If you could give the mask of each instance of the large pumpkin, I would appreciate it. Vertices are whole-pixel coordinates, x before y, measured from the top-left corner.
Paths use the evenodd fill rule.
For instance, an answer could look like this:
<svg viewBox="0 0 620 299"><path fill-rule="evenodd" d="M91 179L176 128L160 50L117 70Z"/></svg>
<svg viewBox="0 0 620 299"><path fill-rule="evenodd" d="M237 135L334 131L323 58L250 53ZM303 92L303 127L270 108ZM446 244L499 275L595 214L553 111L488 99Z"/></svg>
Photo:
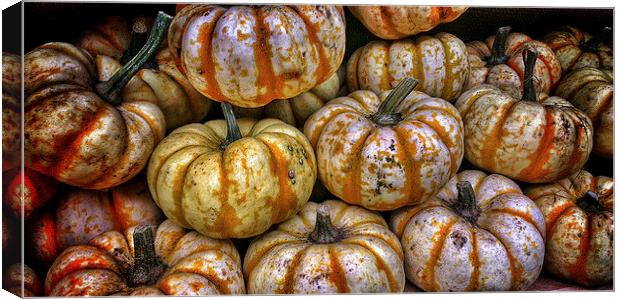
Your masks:
<svg viewBox="0 0 620 299"><path fill-rule="evenodd" d="M249 293L256 294L343 293L375 293L400 292L404 291L405 279L403 265L403 253L397 238L388 228L386 223L380 215L355 206L350 206L340 201L328 200L320 204L309 202L300 213L280 225L274 230L253 240L246 253L243 267Z"/></svg>
<svg viewBox="0 0 620 299"><path fill-rule="evenodd" d="M562 69L559 61L552 50L544 43L533 39L523 33L510 33L510 27L502 27L498 29L497 34L486 39L485 42L475 41L467 44L468 55L471 68L471 74L467 83L467 89L484 84L490 84L499 88L504 92L515 98L522 97L525 79L525 64L522 58L524 52L528 50L537 52L539 58L536 62L533 75L535 87L538 92L548 94L557 86L562 74Z"/></svg>
<svg viewBox="0 0 620 299"><path fill-rule="evenodd" d="M163 215L151 198L146 184L139 180L132 180L105 193L100 191L75 189L63 196L56 205L33 217L28 226L28 233L26 234L27 248L30 254L35 260L44 264L49 264L67 247L86 243L99 234L114 229L123 231L133 226L141 224L158 225L163 219Z"/></svg>
<svg viewBox="0 0 620 299"><path fill-rule="evenodd" d="M449 6L445 7L435 6L405 6L392 5L388 6L350 6L348 7L352 14L371 32L379 38L393 40L408 37L419 33L428 31L443 23L447 23L453 21L466 11L468 7L464 6Z"/></svg>
<svg viewBox="0 0 620 299"><path fill-rule="evenodd" d="M592 67L584 67L573 71L564 76L555 92L557 96L562 97L570 101L573 105L586 113L591 120L594 126L594 140L593 153L612 159L614 150L613 141L614 111L613 94L614 89L612 77L608 75L605 71Z"/></svg>
<svg viewBox="0 0 620 299"><path fill-rule="evenodd" d="M405 256L405 267L407 278L420 288L427 291L475 291L524 290L536 280L542 268L545 254L545 224L543 215L534 202L524 195L516 183L505 177L497 174L487 175L480 171L468 170L455 175L441 190L434 199L420 205L400 209L393 213L390 219L390 227L401 240Z"/></svg>
<svg viewBox="0 0 620 299"><path fill-rule="evenodd" d="M17 55L5 52L2 52L2 171L20 166L20 154L21 110L21 77L21 57Z"/></svg>
<svg viewBox="0 0 620 299"><path fill-rule="evenodd" d="M96 69L92 56L71 44L57 42L45 44L26 54L24 59L26 103L24 121L24 139L25 164L32 169L51 176L64 183L90 189L103 189L119 185L135 176L147 163L150 153L165 133L165 120L161 110L155 105L146 101L132 102L123 102L119 96L120 90L139 68L154 52L170 19L162 12L157 20L147 44L134 59L109 80L98 84L93 91L96 80Z"/></svg>
<svg viewBox="0 0 620 299"><path fill-rule="evenodd" d="M420 203L436 193L456 172L460 165L463 155L463 127L461 118L457 110L445 100L432 98L422 92L412 91L417 81L407 78L390 93L384 91L380 96L371 91L355 91L347 97L336 98L315 113L306 121L304 132L316 151L320 180L331 193L349 203L359 205L372 210L391 210L407 205Z"/></svg>
<svg viewBox="0 0 620 299"><path fill-rule="evenodd" d="M235 119L230 104L222 103L226 120L215 120L200 124L190 124L175 130L160 143L152 155L147 171L150 190L154 199L168 217L183 227L192 228L205 235L215 238L243 238L257 235L265 231L273 224L281 222L293 215L302 208L309 198L316 179L316 160L311 145L299 130L276 119L266 119L258 121L253 119Z"/></svg>
<svg viewBox="0 0 620 299"><path fill-rule="evenodd" d="M260 6L240 6L192 5L183 8L177 14L170 28L168 39L169 46L178 66L197 90L209 98L220 102L224 101L240 107L258 107L263 106L276 99L287 99L306 91L329 78L338 68L343 60L345 47L345 23L343 7L327 5L311 6L307 5L291 6L274 5Z"/></svg>
<svg viewBox="0 0 620 299"><path fill-rule="evenodd" d="M468 161L480 168L526 182L549 182L570 176L579 170L586 162L592 149L593 139L592 123L585 113L574 107L567 100L557 97L549 97L538 103L532 78L532 74L537 53L526 51L527 55L525 80L526 86L521 100L513 97L490 85L483 85L473 88L461 95L455 105L462 116L465 128L465 156Z"/></svg>
<svg viewBox="0 0 620 299"><path fill-rule="evenodd" d="M550 184L534 186L527 190L526 194L533 199L540 208L545 218L547 237L546 246L545 269L557 277L573 281L586 286L593 286L609 283L613 280L614 242L613 238L614 232L613 207L614 203L613 179L602 176L595 177L588 172L583 170L572 176Z"/></svg>
<svg viewBox="0 0 620 299"><path fill-rule="evenodd" d="M15 263L3 270L2 287L9 292L21 298L28 297L39 297L43 295L41 281L35 271L27 265L19 263Z"/></svg>
<svg viewBox="0 0 620 299"><path fill-rule="evenodd" d="M451 101L455 100L464 90L470 70L465 44L455 36L448 33L438 33L433 36L421 36L415 40L405 39L388 42L381 40L373 41L355 51L348 60L346 78L349 91L362 90L370 90L376 93L393 89L404 77L412 77L419 81L418 90L430 95Z"/></svg>
<svg viewBox="0 0 620 299"><path fill-rule="evenodd" d="M58 257L49 269L45 281L45 294L49 296L161 296L165 295L184 296L201 296L221 294L244 294L245 290L239 254L230 240L215 240L201 235L193 231L187 231L168 220L157 227L145 226L132 227L124 234L118 231L108 231L91 240L88 245L79 245L68 248Z"/></svg>
<svg viewBox="0 0 620 299"><path fill-rule="evenodd" d="M3 202L6 208L10 209L15 217L27 220L38 210L46 205L52 198L56 191L58 183L52 178L33 171L26 167L24 172L19 172L14 176L10 180L5 188L3 196Z"/></svg>
<svg viewBox="0 0 620 299"><path fill-rule="evenodd" d="M593 36L574 27L570 26L563 26L557 30L550 32L542 38L542 41L548 44L555 53L560 62L563 71L569 71L585 67L589 67L605 69L613 69L613 50L602 42L612 33L611 27L605 27L598 35Z"/></svg>

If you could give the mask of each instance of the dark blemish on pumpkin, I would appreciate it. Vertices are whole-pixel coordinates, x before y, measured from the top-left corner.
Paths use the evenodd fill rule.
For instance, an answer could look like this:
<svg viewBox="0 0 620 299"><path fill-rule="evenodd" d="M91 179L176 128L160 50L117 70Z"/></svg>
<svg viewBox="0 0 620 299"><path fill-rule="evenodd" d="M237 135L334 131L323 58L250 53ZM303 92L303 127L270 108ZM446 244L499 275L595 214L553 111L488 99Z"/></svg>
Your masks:
<svg viewBox="0 0 620 299"><path fill-rule="evenodd" d="M293 170L289 170L288 175L289 179L294 179L295 177L295 171Z"/></svg>
<svg viewBox="0 0 620 299"><path fill-rule="evenodd" d="M289 151L293 151L294 150L292 146L288 145L290 146L287 146L287 148Z"/></svg>
<svg viewBox="0 0 620 299"><path fill-rule="evenodd" d="M301 157L299 160L299 164L302 165L303 165L303 160Z"/></svg>
<svg viewBox="0 0 620 299"><path fill-rule="evenodd" d="M464 245L467 240L467 238L463 233L462 231L456 230L450 235L450 237L454 246L460 248L458 249L462 249Z"/></svg>

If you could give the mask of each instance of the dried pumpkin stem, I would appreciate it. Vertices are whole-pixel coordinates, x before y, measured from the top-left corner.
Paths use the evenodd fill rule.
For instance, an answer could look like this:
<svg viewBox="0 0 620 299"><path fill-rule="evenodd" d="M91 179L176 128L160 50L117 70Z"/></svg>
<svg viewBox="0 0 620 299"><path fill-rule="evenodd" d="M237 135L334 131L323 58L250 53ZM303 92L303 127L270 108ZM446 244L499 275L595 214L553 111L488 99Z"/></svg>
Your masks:
<svg viewBox="0 0 620 299"><path fill-rule="evenodd" d="M605 27L597 34L592 37L587 41L581 44L580 47L583 50L587 51L596 52L600 43L608 39L612 32L612 28L610 27Z"/></svg>
<svg viewBox="0 0 620 299"><path fill-rule="evenodd" d="M587 191L584 195L583 197L579 198L576 202L576 203L580 208L589 213L595 213L600 212L604 210L604 208L601 204L598 199L598 194L592 191Z"/></svg>
<svg viewBox="0 0 620 299"><path fill-rule="evenodd" d="M458 196L457 201L451 208L455 209L458 213L460 215L471 223L476 223L481 211L476 202L475 195L473 188L470 182L466 181L462 181L457 183Z"/></svg>
<svg viewBox="0 0 620 299"><path fill-rule="evenodd" d="M242 138L242 135L239 128L235 115L234 115L232 107L230 103L222 102L221 106L227 125L227 134L226 138L221 145L222 150L235 141Z"/></svg>
<svg viewBox="0 0 620 299"><path fill-rule="evenodd" d="M330 218L330 214L329 207L324 204L320 204L317 208L317 213L315 226L313 232L309 235L309 239L311 243L325 244L329 244L337 242L342 239L342 235L340 231L333 225Z"/></svg>
<svg viewBox="0 0 620 299"><path fill-rule="evenodd" d="M523 91L522 100L533 101L537 101L536 91L534 83L534 69L537 59L538 55L536 52L526 49L522 54L525 67L524 74L523 87Z"/></svg>
<svg viewBox="0 0 620 299"><path fill-rule="evenodd" d="M491 55L487 60L486 66L492 66L502 64L506 62L508 58L506 54L506 41L511 29L509 26L499 27L492 45L492 51Z"/></svg>
<svg viewBox="0 0 620 299"><path fill-rule="evenodd" d="M370 117L372 121L380 125L393 125L402 120L402 115L395 111L401 102L414 90L418 83L418 81L410 77L406 77L400 81L398 85L392 90L381 104L375 114Z"/></svg>
<svg viewBox="0 0 620 299"><path fill-rule="evenodd" d="M155 53L161 42L166 34L172 19L170 15L160 11L155 19L153 27L146 43L131 60L120 69L107 81L98 83L96 89L100 96L113 105L117 105L121 103L120 95L120 91L135 74L145 62L149 60Z"/></svg>
<svg viewBox="0 0 620 299"><path fill-rule="evenodd" d="M127 276L127 280L131 286L150 285L154 284L164 272L166 270L166 266L159 259L156 254L153 235L153 231L152 227L145 225L137 226L133 232L134 252L134 262L128 271Z"/></svg>
<svg viewBox="0 0 620 299"><path fill-rule="evenodd" d="M145 45L148 38L148 30L147 21L145 17L141 16L133 19L132 24L132 30L131 32L129 46L124 52L120 59L120 63L124 65L125 64L138 53L141 48Z"/></svg>

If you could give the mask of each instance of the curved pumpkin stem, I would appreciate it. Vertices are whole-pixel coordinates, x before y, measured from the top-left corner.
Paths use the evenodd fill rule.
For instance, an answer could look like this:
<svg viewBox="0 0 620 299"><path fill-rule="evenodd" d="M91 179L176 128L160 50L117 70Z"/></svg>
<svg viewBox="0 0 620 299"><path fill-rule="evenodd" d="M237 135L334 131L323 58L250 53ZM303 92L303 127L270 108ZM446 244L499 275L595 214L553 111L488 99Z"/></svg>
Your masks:
<svg viewBox="0 0 620 299"><path fill-rule="evenodd" d="M522 100L537 101L536 91L533 79L534 77L534 69L537 59L538 55L536 52L526 49L522 54L525 67L524 74L523 87L523 91Z"/></svg>
<svg viewBox="0 0 620 299"><path fill-rule="evenodd" d="M152 227L145 225L137 226L133 232L134 252L134 263L129 269L127 275L127 280L131 286L148 285L154 284L164 272L166 267L156 255Z"/></svg>
<svg viewBox="0 0 620 299"><path fill-rule="evenodd" d="M235 141L242 138L242 134L241 133L230 103L222 102L221 106L227 125L227 134L226 138L221 145L222 150Z"/></svg>
<svg viewBox="0 0 620 299"><path fill-rule="evenodd" d="M380 105L377 112L371 117L372 121L380 125L393 125L402 119L402 114L395 112L396 107L414 90L418 83L418 81L410 77L406 77L400 81L398 85L392 90Z"/></svg>
<svg viewBox="0 0 620 299"><path fill-rule="evenodd" d="M592 37L587 41L586 41L579 46L582 50L593 52L597 51L600 43L608 39L612 32L612 28L610 27L605 27L597 34Z"/></svg>
<svg viewBox="0 0 620 299"><path fill-rule="evenodd" d="M130 41L128 47L124 52L120 59L120 63L123 65L125 64L138 53L141 48L145 45L148 38L148 29L147 22L146 18L141 16L133 19L132 24L132 30L130 36Z"/></svg>
<svg viewBox="0 0 620 299"><path fill-rule="evenodd" d="M601 204L598 199L598 194L592 191L587 191L584 195L584 196L576 200L576 203L580 208L589 213L596 213L605 210L603 206Z"/></svg>
<svg viewBox="0 0 620 299"><path fill-rule="evenodd" d="M508 26L504 26L499 28L497 32L494 40L492 46L492 51L491 55L487 60L486 67L502 64L506 62L508 58L506 54L506 41L509 34L512 28Z"/></svg>
<svg viewBox="0 0 620 299"><path fill-rule="evenodd" d="M481 210L477 205L473 188L470 182L466 181L462 181L457 183L458 197L457 202L453 204L452 208L456 210L458 214L467 220L471 223L476 223L477 220L481 212Z"/></svg>
<svg viewBox="0 0 620 299"><path fill-rule="evenodd" d="M329 207L324 204L320 204L317 208L317 213L315 227L313 231L309 236L309 240L313 243L324 244L329 244L337 242L342 239L342 236L338 229L333 225L330 218L330 214Z"/></svg>
<svg viewBox="0 0 620 299"><path fill-rule="evenodd" d="M149 60L155 53L161 42L166 34L172 19L170 15L160 11L156 18L150 35L146 43L134 57L118 71L106 82L101 82L96 85L96 89L100 96L113 105L117 105L121 103L120 95L120 91L135 74L145 62Z"/></svg>

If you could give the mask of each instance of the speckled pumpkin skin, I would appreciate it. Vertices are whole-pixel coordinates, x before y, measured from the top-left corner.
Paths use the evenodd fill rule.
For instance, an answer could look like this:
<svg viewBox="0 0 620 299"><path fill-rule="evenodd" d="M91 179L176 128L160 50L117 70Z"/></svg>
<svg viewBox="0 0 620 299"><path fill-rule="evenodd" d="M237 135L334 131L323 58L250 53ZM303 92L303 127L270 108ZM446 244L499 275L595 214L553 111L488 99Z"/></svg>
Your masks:
<svg viewBox="0 0 620 299"><path fill-rule="evenodd" d="M386 223L379 214L335 200L328 200L322 203L329 207L332 224L344 232L343 238L335 243L317 244L307 239L315 227L318 203L309 202L299 214L279 225L277 229L259 237L251 242L244 260L244 274L246 278L249 294L297 294L320 293L373 293L400 292L404 290L405 278L403 266L403 253L397 238L388 228Z"/></svg>
<svg viewBox="0 0 620 299"><path fill-rule="evenodd" d="M556 95L565 98L578 108L588 115L594 126L594 138L593 153L609 159L613 158L613 152L614 148L613 143L614 109L613 93L614 89L612 77L608 75L605 71L591 67L585 67L573 71L564 76L555 92Z"/></svg>
<svg viewBox="0 0 620 299"><path fill-rule="evenodd" d="M148 295L155 296L171 295L182 296L199 296L223 294L244 294L245 290L239 254L230 240L214 240L192 231L187 231L168 220L157 227L154 236L156 254L167 266L167 270L153 286L128 286L123 273L133 262L134 251L132 234L134 227L130 228L125 235L117 231L109 231L98 236L85 245L81 245L68 248L58 257L47 273L45 284L45 294L51 296L144 296Z"/></svg>
<svg viewBox="0 0 620 299"><path fill-rule="evenodd" d="M138 224L157 225L163 221L163 214L152 200L145 183L141 181L134 180L113 189L108 193L91 190L73 190L61 199L55 207L33 217L28 227L27 240L28 244L27 249L33 258L44 264L49 264L65 249L73 245L85 244L98 235L113 229L123 231Z"/></svg>
<svg viewBox="0 0 620 299"><path fill-rule="evenodd" d="M560 278L570 280L586 286L594 286L608 283L613 280L613 243L614 225L613 208L614 202L613 179L608 177L600 176L596 177L585 171L581 171L573 176L550 184L535 186L526 191L527 195L533 199L540 208L545 218L547 235L545 265L545 269ZM586 212L576 204L576 200L584 196L587 191L596 192L599 202L605 210L593 213Z"/></svg>
<svg viewBox="0 0 620 299"><path fill-rule="evenodd" d="M20 162L19 152L20 144L21 104L19 100L21 97L21 60L20 56L2 51L2 170L4 171L19 166Z"/></svg>
<svg viewBox="0 0 620 299"><path fill-rule="evenodd" d="M71 44L63 43L47 43L26 54L24 58L25 81L24 86L26 97L25 103L24 130L25 164L30 168L47 175L67 184L89 189L103 189L119 185L129 180L145 167L152 149L165 135L165 120L162 111L154 104L144 101L124 102L117 106L110 105L96 94L91 88L96 82L96 69L94 61L89 54Z"/></svg>
<svg viewBox="0 0 620 299"><path fill-rule="evenodd" d="M465 44L455 36L448 33L439 33L432 36L421 36L415 40L407 39L393 41L389 42L380 40L373 41L355 51L347 63L347 70L346 79L349 90L370 90L376 93L392 89L405 77L412 77L420 82L416 89L430 95L451 101L455 99L463 92L470 70Z"/></svg>
<svg viewBox="0 0 620 299"><path fill-rule="evenodd" d="M402 206L420 203L436 193L456 172L460 165L463 155L463 124L458 111L448 102L438 98L432 98L422 92L414 91L407 96L396 109L404 118L396 124L383 126L375 123L368 118L375 113L389 91L378 95L370 91L355 91L348 96L334 99L310 117L305 124L304 130L317 154L319 174L321 181L331 193L349 203L359 205L372 210L393 210Z"/></svg>
<svg viewBox="0 0 620 299"><path fill-rule="evenodd" d="M613 50L609 47L601 43L597 46L595 51L584 51L579 46L592 38L590 34L580 31L578 28L570 26L564 26L545 35L541 40L547 44L554 52L560 62L563 71L569 71L578 69L584 67L589 67L605 69L613 69Z"/></svg>
<svg viewBox="0 0 620 299"><path fill-rule="evenodd" d="M505 175L511 178L530 183L549 182L570 176L582 168L589 156L593 146L593 126L587 115L560 97L548 97L540 103L526 100L518 100L490 85L485 84L471 89L463 94L455 104L462 116L465 129L465 156L468 161L480 168L488 171Z"/></svg>
<svg viewBox="0 0 620 299"><path fill-rule="evenodd" d="M447 23L453 21L466 11L468 7L464 6L449 6L445 7L435 6L403 6L391 5L389 6L349 6L348 8L353 15L371 32L379 38L391 40L403 38L411 36L421 32L429 31L442 23Z"/></svg>
<svg viewBox="0 0 620 299"><path fill-rule="evenodd" d="M306 91L329 78L338 68L343 60L345 47L345 21L343 7L326 5L310 6L235 6L225 7L214 5L193 5L182 8L175 17L169 29L168 44L179 68L185 73L192 84L199 92L216 101L224 101L240 107L261 107L276 99L287 99Z"/></svg>
<svg viewBox="0 0 620 299"><path fill-rule="evenodd" d="M405 256L405 267L407 278L420 288L427 291L478 291L523 290L530 286L537 278L542 268L545 254L545 224L543 215L534 202L524 195L516 183L505 177L497 174L487 175L481 171L467 170L456 175L444 186L434 199L421 205L399 209L392 214L389 221L391 230L400 238ZM461 216L450 206L458 200L456 184L461 181L469 181L474 189L477 204L482 211L475 223L471 223Z"/></svg>
<svg viewBox="0 0 620 299"><path fill-rule="evenodd" d="M493 85L499 88L504 92L516 98L521 98L523 92L524 64L522 55L523 51L530 49L538 53L538 59L536 62L533 75L535 88L537 92L548 94L555 89L561 78L562 72L562 68L558 59L551 48L541 41L535 40L525 34L513 32L507 36L505 46L508 59L504 64L500 64L489 67L486 66L487 60L492 52L491 50L495 36L488 37L484 42L480 41L471 42L467 44L468 59L471 67L471 72L465 90L484 84L488 84Z"/></svg>
<svg viewBox="0 0 620 299"><path fill-rule="evenodd" d="M3 270L3 283L2 288L15 295L23 298L26 297L37 297L42 296L42 284L38 276L33 269L26 265L24 265L17 263L19 264L13 264Z"/></svg>
<svg viewBox="0 0 620 299"><path fill-rule="evenodd" d="M150 190L153 198L169 219L184 227L193 229L212 238L242 238L254 236L264 232L272 225L283 221L298 212L309 199L316 177L316 159L310 143L299 130L276 119L255 120L246 118L237 120L243 138L229 144L224 150L220 147L226 137L227 129L225 120L215 120L200 124L190 124L175 130L160 143L152 155L147 172Z"/></svg>

